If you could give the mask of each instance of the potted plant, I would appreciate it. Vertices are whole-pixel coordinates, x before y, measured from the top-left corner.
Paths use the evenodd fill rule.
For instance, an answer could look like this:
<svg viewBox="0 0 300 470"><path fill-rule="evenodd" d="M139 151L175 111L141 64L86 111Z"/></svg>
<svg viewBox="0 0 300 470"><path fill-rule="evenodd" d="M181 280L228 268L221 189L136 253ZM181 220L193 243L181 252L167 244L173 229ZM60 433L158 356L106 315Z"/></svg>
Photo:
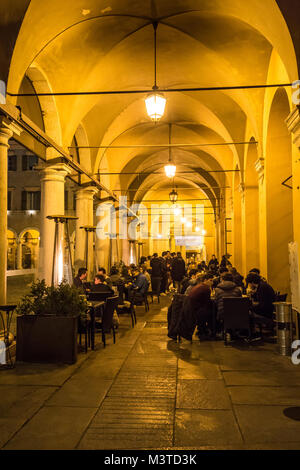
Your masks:
<svg viewBox="0 0 300 470"><path fill-rule="evenodd" d="M22 298L20 303L17 308L17 340L16 357L17 361L32 362L65 363L75 363L77 359L77 343L78 321L80 316L86 316L87 304L85 298L75 286L69 286L66 282L62 282L58 287L47 287L43 279L32 284L30 293Z"/></svg>

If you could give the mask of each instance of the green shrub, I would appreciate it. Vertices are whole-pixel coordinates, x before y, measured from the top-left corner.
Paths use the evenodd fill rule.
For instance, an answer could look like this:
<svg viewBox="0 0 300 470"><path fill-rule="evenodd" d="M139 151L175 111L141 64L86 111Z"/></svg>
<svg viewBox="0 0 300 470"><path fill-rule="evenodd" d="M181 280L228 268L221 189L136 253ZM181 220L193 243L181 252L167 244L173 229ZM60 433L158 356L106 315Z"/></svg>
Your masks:
<svg viewBox="0 0 300 470"><path fill-rule="evenodd" d="M45 281L46 280L39 281L32 283L30 293L24 296L17 308L17 315L51 315L68 316L85 315L87 308L87 303L85 298L76 287L68 285L64 280L58 287L47 287Z"/></svg>

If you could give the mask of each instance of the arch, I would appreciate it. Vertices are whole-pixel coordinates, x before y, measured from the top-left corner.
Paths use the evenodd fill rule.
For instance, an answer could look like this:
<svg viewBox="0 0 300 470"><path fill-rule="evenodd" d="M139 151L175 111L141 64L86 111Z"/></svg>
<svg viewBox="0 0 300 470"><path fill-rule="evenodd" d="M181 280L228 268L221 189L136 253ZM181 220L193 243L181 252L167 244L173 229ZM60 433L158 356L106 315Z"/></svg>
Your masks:
<svg viewBox="0 0 300 470"><path fill-rule="evenodd" d="M289 100L285 89L278 89L275 94L271 107L268 123L268 129L266 145L265 179L266 181L266 210L267 242L267 271L268 279L274 289L286 293L290 293L289 278L290 280L289 269L288 244L293 240L293 221L292 214L293 210L292 191L281 184L288 177L292 175L292 142L285 121L290 112Z"/></svg>
<svg viewBox="0 0 300 470"><path fill-rule="evenodd" d="M40 232L38 228L34 227L28 227L23 229L19 236L19 242L21 253L21 269L35 269L38 267L40 236Z"/></svg>
<svg viewBox="0 0 300 470"><path fill-rule="evenodd" d="M38 99L43 118L44 128L45 132L59 145L62 145L62 133L59 114L55 97L50 95L51 96L39 96ZM53 91L49 81L45 73L42 69L40 65L36 63L32 63L26 72L26 75L29 79L36 93L52 93ZM51 158L55 157L56 153L53 149L49 149L47 157Z"/></svg>

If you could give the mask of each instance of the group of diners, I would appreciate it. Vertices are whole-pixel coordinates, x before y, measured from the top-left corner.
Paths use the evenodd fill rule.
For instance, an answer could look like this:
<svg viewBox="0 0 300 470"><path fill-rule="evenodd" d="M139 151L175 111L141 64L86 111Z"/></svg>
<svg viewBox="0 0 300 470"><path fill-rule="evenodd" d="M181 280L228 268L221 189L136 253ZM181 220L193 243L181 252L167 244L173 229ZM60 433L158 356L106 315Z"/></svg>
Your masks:
<svg viewBox="0 0 300 470"><path fill-rule="evenodd" d="M208 336L212 335L223 338L224 297L235 298L244 296L249 298L249 316L253 331L253 336L255 336L255 324L265 325L271 332L274 328L274 303L276 300L276 295L274 290L260 274L260 270L256 268L251 269L245 279L232 265L229 259L231 255L224 255L220 264L214 255L208 264L202 262L200 267L196 266L192 263L188 264L187 274L180 284L180 288L179 292L185 297L184 301L176 296L174 297L173 302L169 310L173 308L175 312L179 308L183 308L186 321L197 324L197 333L199 337Z"/></svg>
<svg viewBox="0 0 300 470"><path fill-rule="evenodd" d="M222 331L224 307L223 298L228 297L237 297L248 296L250 301L250 315L253 320L260 321L272 329L273 321L274 303L276 299L275 291L261 275L259 269L253 268L245 278L233 267L230 261L230 255L224 255L220 263L214 254L206 265L206 261L196 262L193 258L185 262L180 253L171 253L167 251L159 256L156 252L151 256L141 258L139 265L132 264L128 267L122 262L112 267L108 276L104 267L99 269L92 282L86 282L87 274L87 268L80 268L73 284L85 294L96 292L102 293L102 298L119 295L121 304L124 300L140 306L151 288L152 294L165 295L169 292L181 294L186 299L185 308L191 310L193 316L196 320L198 336L216 334L222 338ZM177 302L175 295L172 305Z"/></svg>

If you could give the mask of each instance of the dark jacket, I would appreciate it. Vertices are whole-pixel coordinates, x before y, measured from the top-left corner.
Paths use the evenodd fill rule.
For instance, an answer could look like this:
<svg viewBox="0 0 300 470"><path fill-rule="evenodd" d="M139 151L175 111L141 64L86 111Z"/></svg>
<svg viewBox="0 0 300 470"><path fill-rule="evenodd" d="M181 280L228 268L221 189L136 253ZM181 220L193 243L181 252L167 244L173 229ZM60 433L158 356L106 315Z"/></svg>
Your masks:
<svg viewBox="0 0 300 470"><path fill-rule="evenodd" d="M172 263L171 272L172 279L175 281L182 281L185 275L185 263L183 259L184 258L178 257L174 258L174 259Z"/></svg>
<svg viewBox="0 0 300 470"><path fill-rule="evenodd" d="M156 277L161 278L163 275L163 269L162 264L159 258L158 257L156 258L152 258L150 262L151 269L152 269L151 273L151 277Z"/></svg>
<svg viewBox="0 0 300 470"><path fill-rule="evenodd" d="M223 298L226 297L241 297L242 295L241 290L234 282L230 281L221 281L223 282L219 283L215 290L215 298L217 306L218 318L223 318L224 307L223 302Z"/></svg>
<svg viewBox="0 0 300 470"><path fill-rule="evenodd" d="M79 276L76 276L73 281L73 285L84 293L85 291L83 283Z"/></svg>
<svg viewBox="0 0 300 470"><path fill-rule="evenodd" d="M114 290L110 288L107 284L101 283L99 284L92 284L91 289L92 292L97 292L105 294L107 294L107 297L113 296L115 295Z"/></svg>
<svg viewBox="0 0 300 470"><path fill-rule="evenodd" d="M175 294L171 305L168 310L168 336L173 339L177 339L178 335L188 340L192 340L192 337L196 326L197 320L196 311L190 306L190 300L187 296L179 294Z"/></svg>
<svg viewBox="0 0 300 470"><path fill-rule="evenodd" d="M271 318L273 317L273 312L274 308L272 303L275 302L275 293L272 287L266 282L262 281L253 297L253 301L259 302L258 306L254 307L253 309L256 314Z"/></svg>
<svg viewBox="0 0 300 470"><path fill-rule="evenodd" d="M238 273L237 274L233 274L233 281L238 287L242 287L244 290L243 276Z"/></svg>
<svg viewBox="0 0 300 470"><path fill-rule="evenodd" d="M214 270L218 269L219 263L217 259L212 259L209 261L208 268L209 268L213 270Z"/></svg>
<svg viewBox="0 0 300 470"><path fill-rule="evenodd" d="M149 286L148 280L144 274L140 273L136 278L134 281L133 285L134 291L143 296L144 295L147 293Z"/></svg>

